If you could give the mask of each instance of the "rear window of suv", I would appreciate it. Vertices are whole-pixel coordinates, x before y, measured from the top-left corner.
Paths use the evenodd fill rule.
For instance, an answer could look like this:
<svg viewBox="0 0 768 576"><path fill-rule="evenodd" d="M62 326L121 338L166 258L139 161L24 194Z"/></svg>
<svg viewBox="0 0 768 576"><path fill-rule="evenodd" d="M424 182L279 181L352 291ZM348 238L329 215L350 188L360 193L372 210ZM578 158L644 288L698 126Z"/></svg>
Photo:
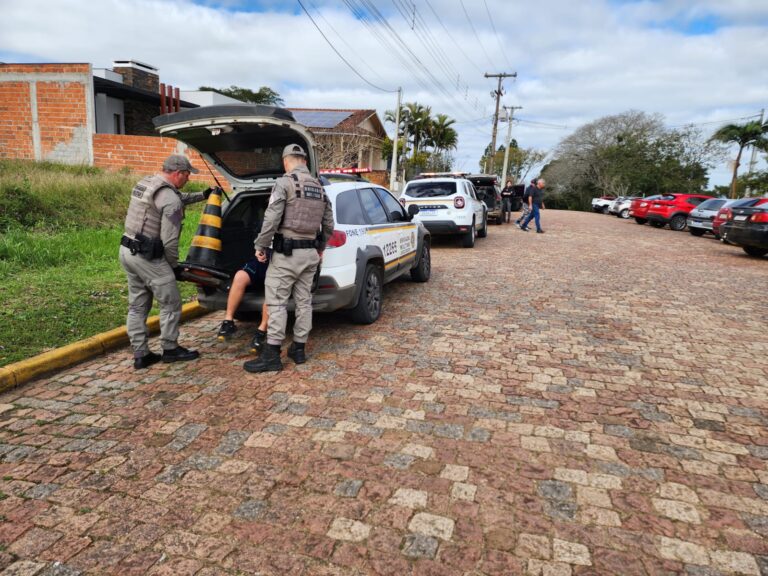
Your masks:
<svg viewBox="0 0 768 576"><path fill-rule="evenodd" d="M449 182L414 182L409 184L405 192L409 196L417 198L424 198L450 196L457 192L456 182Z"/></svg>

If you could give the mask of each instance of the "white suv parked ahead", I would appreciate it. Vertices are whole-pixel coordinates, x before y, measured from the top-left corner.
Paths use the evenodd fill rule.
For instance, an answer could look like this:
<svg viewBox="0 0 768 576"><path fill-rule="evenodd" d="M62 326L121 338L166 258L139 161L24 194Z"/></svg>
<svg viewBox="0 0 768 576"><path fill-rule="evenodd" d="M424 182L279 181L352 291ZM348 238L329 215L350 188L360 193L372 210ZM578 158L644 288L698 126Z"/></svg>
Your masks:
<svg viewBox="0 0 768 576"><path fill-rule="evenodd" d="M316 175L312 136L287 110L259 105L224 105L198 108L155 118L155 125L161 134L171 135L195 147L209 163L213 164L227 177L234 194L223 204L220 229L221 249L215 264L189 261L180 263L184 270L182 278L199 284L198 301L206 308L224 311L232 277L254 254L253 241L260 231L272 187L283 172L281 151L286 144L297 143L308 151L308 169ZM324 186L334 211L335 231L327 241L316 289L313 294L313 309L319 311L350 309L354 322L373 323L381 313L383 284L408 273L417 282L428 282L431 272L430 235L424 226L413 220L418 207L407 210L385 188L366 181L345 181ZM264 298L264 286L249 286L238 311L260 311ZM294 309L292 299L287 307Z"/></svg>
<svg viewBox="0 0 768 576"><path fill-rule="evenodd" d="M399 201L407 208L413 205L418 206L419 211L414 220L421 222L432 235L459 235L462 239L462 246L470 248L474 246L476 237L487 237L487 207L477 196L474 186L469 180L462 178L441 177L411 180L407 183Z"/></svg>

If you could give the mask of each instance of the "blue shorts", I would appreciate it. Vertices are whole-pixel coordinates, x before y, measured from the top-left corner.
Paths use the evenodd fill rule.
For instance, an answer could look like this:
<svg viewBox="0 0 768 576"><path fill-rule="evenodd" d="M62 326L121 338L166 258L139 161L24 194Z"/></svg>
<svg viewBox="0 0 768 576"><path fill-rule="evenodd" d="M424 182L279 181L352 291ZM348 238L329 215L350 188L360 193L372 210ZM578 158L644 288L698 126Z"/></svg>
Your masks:
<svg viewBox="0 0 768 576"><path fill-rule="evenodd" d="M242 270L248 274L251 285L262 284L264 283L271 253L267 252L268 261L264 263L259 262L255 257L250 259L243 267Z"/></svg>

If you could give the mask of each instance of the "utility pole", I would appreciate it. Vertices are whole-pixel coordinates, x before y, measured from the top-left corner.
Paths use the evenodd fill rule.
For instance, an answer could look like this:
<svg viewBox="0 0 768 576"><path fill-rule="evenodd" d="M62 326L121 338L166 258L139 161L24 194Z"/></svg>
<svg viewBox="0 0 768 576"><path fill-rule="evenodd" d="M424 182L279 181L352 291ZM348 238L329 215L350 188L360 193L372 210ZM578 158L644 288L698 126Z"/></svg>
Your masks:
<svg viewBox="0 0 768 576"><path fill-rule="evenodd" d="M397 93L398 95L397 100L395 124L395 133L393 145L393 150L391 163L390 186L389 185L390 191L395 192L395 185L397 181L398 150L400 115L402 88L399 86Z"/></svg>
<svg viewBox="0 0 768 576"><path fill-rule="evenodd" d="M491 95L496 97L495 110L493 122L492 137L490 153L491 161L491 173L494 169L493 160L495 156L495 148L497 133L497 127L499 112L500 99L503 94L502 83L503 79L509 77L517 78L517 72L509 73L503 73L493 74L485 73L484 78L498 78L498 85L497 89L491 92ZM488 163L486 159L485 171L488 173Z"/></svg>
<svg viewBox="0 0 768 576"><path fill-rule="evenodd" d="M502 174L501 185L505 187L507 176L507 170L509 155L509 151L511 139L512 120L515 109L522 109L522 106L512 106L510 107L504 106L504 108L507 112L507 116L506 120L508 124L506 143Z"/></svg>

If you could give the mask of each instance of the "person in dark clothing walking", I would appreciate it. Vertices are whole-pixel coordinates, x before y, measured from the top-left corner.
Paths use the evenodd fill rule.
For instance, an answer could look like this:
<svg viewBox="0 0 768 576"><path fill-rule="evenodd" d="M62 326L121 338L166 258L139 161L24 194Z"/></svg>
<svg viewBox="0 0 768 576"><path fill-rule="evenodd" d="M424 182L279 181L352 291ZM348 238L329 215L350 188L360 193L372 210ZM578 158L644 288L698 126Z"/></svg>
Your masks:
<svg viewBox="0 0 768 576"><path fill-rule="evenodd" d="M522 200L522 212L519 218L515 220L515 225L521 228L521 223L527 218L530 213L530 209L529 200L532 194L536 187L537 179L534 178L526 188L523 195Z"/></svg>
<svg viewBox="0 0 768 576"><path fill-rule="evenodd" d="M545 208L543 200L543 190L546 184L545 179L539 178L536 182L536 186L529 197L529 205L531 212L521 224L521 230L528 231L528 225L532 219L535 219L536 231L538 233L544 233L544 231L541 227L540 222L540 210Z"/></svg>
<svg viewBox="0 0 768 576"><path fill-rule="evenodd" d="M502 222L509 223L511 219L512 201L514 190L511 180L507 180L505 187L501 190L502 204Z"/></svg>

